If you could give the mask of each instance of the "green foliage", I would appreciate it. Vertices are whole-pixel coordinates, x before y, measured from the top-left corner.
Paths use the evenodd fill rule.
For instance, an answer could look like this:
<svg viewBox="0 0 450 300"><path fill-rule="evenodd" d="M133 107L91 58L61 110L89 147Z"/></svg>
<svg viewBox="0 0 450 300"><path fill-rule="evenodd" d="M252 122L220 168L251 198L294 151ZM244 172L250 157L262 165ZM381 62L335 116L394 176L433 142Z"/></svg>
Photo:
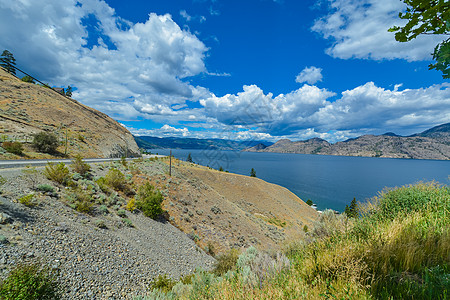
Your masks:
<svg viewBox="0 0 450 300"><path fill-rule="evenodd" d="M313 205L313 201L310 199L309 198L306 202L306 204L310 206Z"/></svg>
<svg viewBox="0 0 450 300"><path fill-rule="evenodd" d="M177 283L170 278L169 278L164 274L165 275L160 275L150 283L150 290L152 290L156 289L166 293L172 290L172 289L175 285Z"/></svg>
<svg viewBox="0 0 450 300"><path fill-rule="evenodd" d="M39 204L35 201L34 200L34 194L28 194L18 199L18 202L28 207L34 207L38 205Z"/></svg>
<svg viewBox="0 0 450 300"><path fill-rule="evenodd" d="M42 131L34 135L33 144L33 145L39 152L52 154L55 153L57 148L59 144L57 136L53 133L45 132Z"/></svg>
<svg viewBox="0 0 450 300"><path fill-rule="evenodd" d="M26 264L22 263L17 265L9 274L7 278L0 283L0 298L6 300L31 300L60 299L62 295L60 285L57 280L58 272L51 270L51 269L36 262L37 263Z"/></svg>
<svg viewBox="0 0 450 300"><path fill-rule="evenodd" d="M117 191L125 191L128 189L126 179L125 180L125 175L119 170L115 168L111 168L108 172L105 177L105 183L112 188Z"/></svg>
<svg viewBox="0 0 450 300"><path fill-rule="evenodd" d="M63 162L56 164L49 162L46 166L44 172L44 174L47 178L48 179L63 185L68 185L70 180L70 172Z"/></svg>
<svg viewBox="0 0 450 300"><path fill-rule="evenodd" d="M69 85L66 90L65 93L65 94L67 97L71 97L72 96L73 88Z"/></svg>
<svg viewBox="0 0 450 300"><path fill-rule="evenodd" d="M253 167L250 172L250 177L256 177L256 172Z"/></svg>
<svg viewBox="0 0 450 300"><path fill-rule="evenodd" d="M23 145L19 142L3 142L2 144L2 148L4 148L7 152L12 153L18 155L23 155Z"/></svg>
<svg viewBox="0 0 450 300"><path fill-rule="evenodd" d="M8 72L14 75L16 74L15 64L16 61L12 53L7 50L4 50L1 55L0 58L0 66L2 67Z"/></svg>
<svg viewBox="0 0 450 300"><path fill-rule="evenodd" d="M7 181L4 177L0 175L0 187L4 185Z"/></svg>
<svg viewBox="0 0 450 300"><path fill-rule="evenodd" d="M38 190L42 192L53 192L55 191L54 187L48 184L39 184L37 187Z"/></svg>
<svg viewBox="0 0 450 300"><path fill-rule="evenodd" d="M71 167L73 171L79 174L84 177L86 177L88 176L91 169L91 166L83 161L83 157L81 155L77 155L72 159L72 163Z"/></svg>
<svg viewBox="0 0 450 300"><path fill-rule="evenodd" d="M190 163L193 163L193 159L192 158L191 153L189 153L187 158L186 161Z"/></svg>
<svg viewBox="0 0 450 300"><path fill-rule="evenodd" d="M27 75L23 77L20 79L24 82L30 83L33 84L35 83L34 79L30 76Z"/></svg>
<svg viewBox="0 0 450 300"><path fill-rule="evenodd" d="M107 229L107 227L104 221L102 220L96 220L95 225L99 228L103 229Z"/></svg>
<svg viewBox="0 0 450 300"><path fill-rule="evenodd" d="M150 183L146 182L145 184L139 187L137 195L136 203L136 207L143 212L144 215L153 219L155 219L164 212L161 205L163 201L163 197L161 193L153 187Z"/></svg>
<svg viewBox="0 0 450 300"><path fill-rule="evenodd" d="M122 209L121 209L117 211L117 215L120 217L125 218L126 216L126 211Z"/></svg>
<svg viewBox="0 0 450 300"><path fill-rule="evenodd" d="M358 214L358 205L355 198L352 199L350 206L346 205L345 210L346 211L344 211L348 218L356 217Z"/></svg>
<svg viewBox="0 0 450 300"><path fill-rule="evenodd" d="M134 227L134 226L131 220L127 218L122 218L122 222L127 226L130 227Z"/></svg>
<svg viewBox="0 0 450 300"><path fill-rule="evenodd" d="M448 1L438 0L422 1L424 0L402 0L408 6L405 13L400 12L399 17L409 22L403 27L395 26L389 29L390 32L395 32L395 39L400 42L407 42L422 34L448 35L450 32L450 4ZM450 39L446 39L435 47L433 57L436 61L435 65L430 63L429 68L439 70L443 72L443 78L450 78L450 71L449 67L450 63Z"/></svg>
<svg viewBox="0 0 450 300"><path fill-rule="evenodd" d="M218 170L220 171L224 171L223 167L221 165Z"/></svg>
<svg viewBox="0 0 450 300"><path fill-rule="evenodd" d="M85 213L87 214L92 212L92 209L94 204L92 201L92 197L85 191L80 188L75 188L72 192L68 197L74 206L73 206L78 212Z"/></svg>
<svg viewBox="0 0 450 300"><path fill-rule="evenodd" d="M221 276L231 270L235 270L236 268L236 264L239 257L239 251L236 249L232 249L227 252L216 257L216 264L215 262L213 273L218 276Z"/></svg>

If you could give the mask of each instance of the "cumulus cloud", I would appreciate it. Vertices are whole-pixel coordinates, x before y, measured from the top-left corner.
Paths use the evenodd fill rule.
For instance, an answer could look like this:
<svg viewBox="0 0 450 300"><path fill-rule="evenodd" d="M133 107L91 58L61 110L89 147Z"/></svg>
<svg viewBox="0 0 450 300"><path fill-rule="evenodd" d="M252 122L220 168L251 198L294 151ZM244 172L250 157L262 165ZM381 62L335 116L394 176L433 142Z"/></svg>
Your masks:
<svg viewBox="0 0 450 300"><path fill-rule="evenodd" d="M309 84L314 84L322 80L323 77L321 73L323 69L312 66L310 67L305 67L297 76L295 81L298 83L302 83L306 82Z"/></svg>
<svg viewBox="0 0 450 300"><path fill-rule="evenodd" d="M134 24L118 17L113 9L101 0L63 0L57 1L43 0L41 1L0 1L0 47L9 50L14 53L19 66L41 79L55 85L72 85L78 88L72 96L88 105L121 119L156 114L161 114L160 108L167 112L171 105L185 103L186 100L197 101L199 97L210 96L206 88L191 86L186 79L201 73L207 74L204 59L208 48L193 34L180 28L172 19L170 15L157 15L151 12L145 22Z"/></svg>
<svg viewBox="0 0 450 300"><path fill-rule="evenodd" d="M326 99L336 94L327 90L305 84L304 86L287 94L281 94L274 98L272 93L265 94L257 85L243 86L244 91L235 95L228 94L222 97L213 96L206 99L200 100L200 104L205 108L206 115L216 119L223 124L232 125L257 126L267 133L283 134L294 130L290 124L295 123L313 114L326 104Z"/></svg>
<svg viewBox="0 0 450 300"><path fill-rule="evenodd" d="M124 126L131 132L135 135L140 136L146 136L167 137L192 137L192 135L188 129L189 128L183 127L185 128L176 128L171 126L167 124L166 124L161 127L162 128L154 129L137 129L130 127Z"/></svg>
<svg viewBox="0 0 450 300"><path fill-rule="evenodd" d="M328 0L329 8L329 14L315 21L312 30L322 35L325 39L329 39L333 42L332 46L327 49L326 53L334 57L343 59L356 58L380 60L385 59L394 59L398 58L410 61L425 60L431 59L431 54L434 46L444 38L431 35L424 36L420 36L414 40L407 43L400 43L396 41L393 33L386 31L391 27L395 25L402 26L406 24L405 20L398 19L398 13L405 10L406 6L402 1L382 0L356 0L352 1L342 0Z"/></svg>
<svg viewBox="0 0 450 300"><path fill-rule="evenodd" d="M344 91L336 101L333 97L337 95L330 91L306 84L299 89L286 94L281 94L275 97L270 93L266 94L256 85L244 86L244 91L235 95L226 95L222 97L213 96L199 101L204 107L207 116L213 118L226 125L239 125L252 129L256 132L265 133L278 138L285 137L297 139L319 137L332 141L337 141L363 134L380 134L390 130L400 134L411 134L411 128L427 128L447 122L450 118L450 84L433 85L427 88L398 90L402 85L397 85L391 90L376 86L372 81L350 90Z"/></svg>

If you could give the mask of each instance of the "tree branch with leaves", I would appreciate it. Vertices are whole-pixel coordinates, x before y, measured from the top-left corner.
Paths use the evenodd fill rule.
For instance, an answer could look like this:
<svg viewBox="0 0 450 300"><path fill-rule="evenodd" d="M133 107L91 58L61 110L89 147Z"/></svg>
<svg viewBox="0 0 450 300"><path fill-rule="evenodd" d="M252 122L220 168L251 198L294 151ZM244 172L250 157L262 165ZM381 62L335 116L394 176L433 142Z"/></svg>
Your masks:
<svg viewBox="0 0 450 300"><path fill-rule="evenodd" d="M403 27L395 26L389 29L389 32L395 32L395 39L400 42L408 42L420 35L428 35L426 34L450 36L450 0L402 0L407 6L406 12L399 12L399 18L409 22ZM434 48L433 59L437 62L429 65L429 69L435 69L443 73L443 78L450 79L450 37L445 39Z"/></svg>

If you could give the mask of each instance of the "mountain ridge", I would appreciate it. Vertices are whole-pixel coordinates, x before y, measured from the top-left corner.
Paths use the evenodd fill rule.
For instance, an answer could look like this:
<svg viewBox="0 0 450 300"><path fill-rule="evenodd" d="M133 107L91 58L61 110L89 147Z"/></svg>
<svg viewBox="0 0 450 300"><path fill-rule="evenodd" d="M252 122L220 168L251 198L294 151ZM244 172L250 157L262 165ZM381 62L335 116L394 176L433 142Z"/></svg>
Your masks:
<svg viewBox="0 0 450 300"><path fill-rule="evenodd" d="M293 141L286 139L279 140L274 144L263 149L258 149L251 147L244 150L250 152L265 152L288 153L351 156L376 157L397 158L426 159L450 160L450 123L445 123L434 127L419 133L404 137L391 132L380 135L365 135L332 144L320 138L314 138L302 141Z"/></svg>

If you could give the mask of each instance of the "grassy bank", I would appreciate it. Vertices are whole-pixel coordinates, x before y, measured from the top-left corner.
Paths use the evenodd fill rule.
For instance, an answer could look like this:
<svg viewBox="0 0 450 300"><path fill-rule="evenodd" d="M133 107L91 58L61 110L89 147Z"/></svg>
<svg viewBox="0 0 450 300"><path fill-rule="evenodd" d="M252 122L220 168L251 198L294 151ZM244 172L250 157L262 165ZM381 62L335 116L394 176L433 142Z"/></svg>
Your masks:
<svg viewBox="0 0 450 300"><path fill-rule="evenodd" d="M192 276L177 283L168 280L155 282L153 291L145 299L326 299L448 299L450 295L450 192L449 186L443 186L433 183L421 183L382 192L368 203L359 209L359 218L349 218L326 211L308 234L306 240L287 245L282 253L267 254L258 252L254 247L239 255L231 253L218 258L219 262L215 273L198 272Z"/></svg>

